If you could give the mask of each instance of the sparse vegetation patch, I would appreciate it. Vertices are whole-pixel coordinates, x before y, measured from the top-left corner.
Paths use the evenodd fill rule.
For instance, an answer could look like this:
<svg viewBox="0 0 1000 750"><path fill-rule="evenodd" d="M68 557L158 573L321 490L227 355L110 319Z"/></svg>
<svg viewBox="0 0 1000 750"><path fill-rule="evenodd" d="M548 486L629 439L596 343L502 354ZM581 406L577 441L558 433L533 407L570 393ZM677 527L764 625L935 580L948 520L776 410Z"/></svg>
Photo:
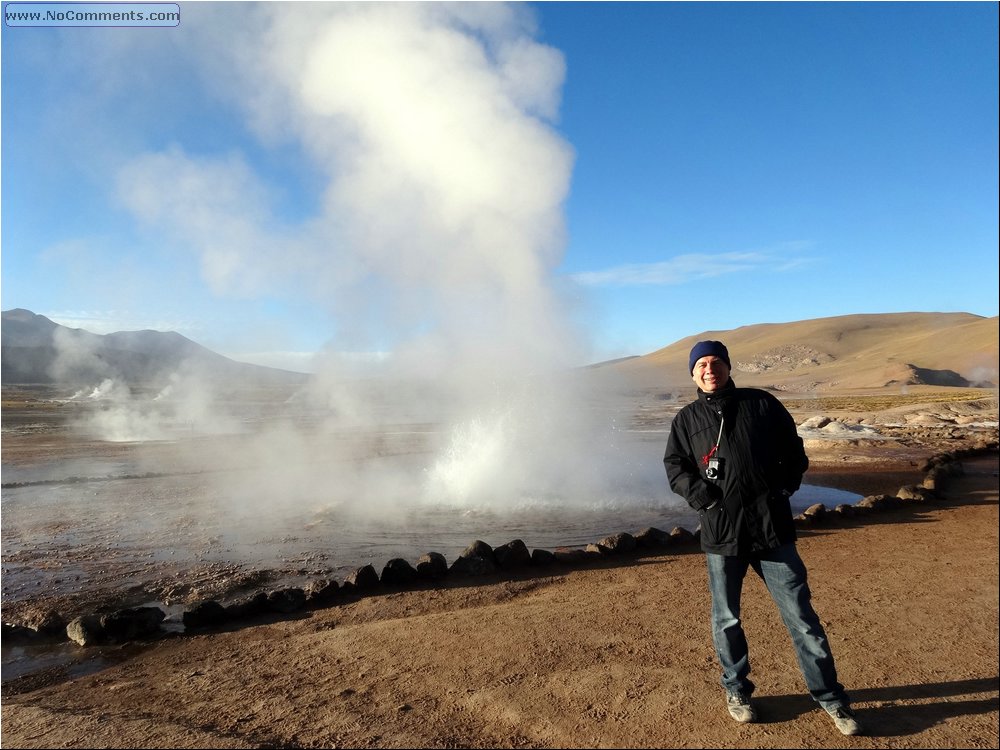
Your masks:
<svg viewBox="0 0 1000 750"><path fill-rule="evenodd" d="M924 404L966 402L996 397L996 392L986 389L960 389L953 391L941 391L905 394L869 394L828 396L811 399L792 399L782 402L790 410L876 412L901 407Z"/></svg>

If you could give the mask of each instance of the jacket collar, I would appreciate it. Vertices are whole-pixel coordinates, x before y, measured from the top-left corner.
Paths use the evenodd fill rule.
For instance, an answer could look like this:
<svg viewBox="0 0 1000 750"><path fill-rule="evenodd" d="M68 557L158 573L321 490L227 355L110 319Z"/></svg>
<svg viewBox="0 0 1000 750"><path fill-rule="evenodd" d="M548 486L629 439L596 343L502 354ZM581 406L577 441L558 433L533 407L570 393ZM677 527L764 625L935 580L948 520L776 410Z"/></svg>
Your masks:
<svg viewBox="0 0 1000 750"><path fill-rule="evenodd" d="M731 377L726 385L722 388L712 393L708 393L698 388L698 399L708 404L713 404L724 403L730 399L736 392L736 387L734 382Z"/></svg>

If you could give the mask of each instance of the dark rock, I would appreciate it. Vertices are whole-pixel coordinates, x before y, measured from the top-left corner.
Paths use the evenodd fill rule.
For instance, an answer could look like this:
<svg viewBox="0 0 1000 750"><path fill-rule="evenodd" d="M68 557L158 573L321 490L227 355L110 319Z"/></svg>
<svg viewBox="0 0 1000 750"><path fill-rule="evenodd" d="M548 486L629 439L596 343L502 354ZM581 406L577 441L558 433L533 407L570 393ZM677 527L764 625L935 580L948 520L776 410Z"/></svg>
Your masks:
<svg viewBox="0 0 1000 750"><path fill-rule="evenodd" d="M827 509L825 505L821 503L817 503L810 506L803 511L803 516L809 521L813 523L821 523L825 521L827 516Z"/></svg>
<svg viewBox="0 0 1000 750"><path fill-rule="evenodd" d="M345 579L345 586L350 586L353 592L364 593L378 588L379 584L379 577L374 567L370 564L359 568L350 573Z"/></svg>
<svg viewBox="0 0 1000 750"><path fill-rule="evenodd" d="M413 566L406 560L402 558L394 558L389 560L383 569L381 577L381 583L386 586L392 586L403 587L411 585L417 580L417 572Z"/></svg>
<svg viewBox="0 0 1000 750"><path fill-rule="evenodd" d="M909 485L900 488L895 496L901 500L924 502L932 500L936 497L933 491L924 487Z"/></svg>
<svg viewBox="0 0 1000 750"><path fill-rule="evenodd" d="M480 540L476 540L473 544L466 548L460 555L460 557L480 557L492 562L495 566L496 562L495 552L492 547L488 544Z"/></svg>
<svg viewBox="0 0 1000 750"><path fill-rule="evenodd" d="M425 580L436 580L445 576L448 571L448 566L446 558L442 554L435 552L431 552L423 555L419 558L415 566L416 572L419 578Z"/></svg>
<svg viewBox="0 0 1000 750"><path fill-rule="evenodd" d="M183 612L181 621L186 629L195 629L216 627L225 622L229 617L229 613L225 607L215 600L202 600L193 605L190 609Z"/></svg>
<svg viewBox="0 0 1000 750"><path fill-rule="evenodd" d="M891 496L883 494L867 496L856 503L856 508L871 511L878 511L887 509L893 505L895 499Z"/></svg>
<svg viewBox="0 0 1000 750"><path fill-rule="evenodd" d="M931 460L935 466L939 466L949 464L953 464L957 462L957 458L954 452L942 452L942 453L935 455Z"/></svg>
<svg viewBox="0 0 1000 750"><path fill-rule="evenodd" d="M926 489L934 492L941 489L943 482L949 478L955 476L961 476L964 472L964 467L958 460L938 460L927 469L922 485ZM930 461L933 461L942 457L936 457Z"/></svg>
<svg viewBox="0 0 1000 750"><path fill-rule="evenodd" d="M559 546L552 552L557 562L564 564L576 565L590 561L590 556L585 549L575 547Z"/></svg>
<svg viewBox="0 0 1000 750"><path fill-rule="evenodd" d="M498 547L493 552L499 568L507 570L515 569L529 565L531 560L531 554L522 540L516 539Z"/></svg>
<svg viewBox="0 0 1000 750"><path fill-rule="evenodd" d="M236 620L244 619L262 614L267 610L267 594L264 592L258 592L250 596L236 601L224 607L225 618Z"/></svg>
<svg viewBox="0 0 1000 750"><path fill-rule="evenodd" d="M490 545L480 540L476 541L464 550L450 567L450 573L455 575L474 576L480 576L495 573L498 567L495 552Z"/></svg>
<svg viewBox="0 0 1000 750"><path fill-rule="evenodd" d="M66 634L69 639L81 646L90 646L103 642L105 638L105 633L100 621L100 617L95 615L86 615L72 619L66 627Z"/></svg>
<svg viewBox="0 0 1000 750"><path fill-rule="evenodd" d="M327 603L334 599L340 587L337 581L322 579L309 582L305 589L307 604L314 605L319 605Z"/></svg>
<svg viewBox="0 0 1000 750"><path fill-rule="evenodd" d="M458 557L449 569L450 575L461 576L482 576L491 574L497 572L497 566L494 559L475 555L463 555Z"/></svg>
<svg viewBox="0 0 1000 750"><path fill-rule="evenodd" d="M942 476L959 476L964 474L964 468L962 462L955 460L940 462L931 467L928 473L935 473Z"/></svg>
<svg viewBox="0 0 1000 750"><path fill-rule="evenodd" d="M653 549L666 547L670 545L672 541L670 534L660 529L653 527L649 527L639 532L635 535L636 542L639 547Z"/></svg>
<svg viewBox="0 0 1000 750"><path fill-rule="evenodd" d="M148 637L158 632L160 628L160 624L165 618L165 613L157 607L140 607L121 610L101 616L100 622L106 636L111 640L122 642Z"/></svg>
<svg viewBox="0 0 1000 750"><path fill-rule="evenodd" d="M683 527L675 527L670 531L670 536L674 544L689 544L697 540L694 534Z"/></svg>
<svg viewBox="0 0 1000 750"><path fill-rule="evenodd" d="M623 554L632 552L636 549L638 545L635 537L626 532L622 532L605 537L597 543L601 547L605 548L612 554Z"/></svg>
<svg viewBox="0 0 1000 750"><path fill-rule="evenodd" d="M303 608L306 603L306 595L304 589L297 587L290 587L273 590L267 593L267 607L269 611L286 614L294 612Z"/></svg>
<svg viewBox="0 0 1000 750"><path fill-rule="evenodd" d="M21 624L40 635L49 637L64 634L67 623L60 613L48 607L30 608L21 619Z"/></svg>
<svg viewBox="0 0 1000 750"><path fill-rule="evenodd" d="M23 626L4 622L0 631L0 638L5 643L24 643L38 640L40 636L37 630Z"/></svg>
<svg viewBox="0 0 1000 750"><path fill-rule="evenodd" d="M538 567L543 567L548 566L556 562L556 558L552 551L537 548L532 550L531 555L531 565Z"/></svg>
<svg viewBox="0 0 1000 750"><path fill-rule="evenodd" d="M855 516L856 514L855 508L849 504L838 504L834 509L834 513L842 517L847 518Z"/></svg>

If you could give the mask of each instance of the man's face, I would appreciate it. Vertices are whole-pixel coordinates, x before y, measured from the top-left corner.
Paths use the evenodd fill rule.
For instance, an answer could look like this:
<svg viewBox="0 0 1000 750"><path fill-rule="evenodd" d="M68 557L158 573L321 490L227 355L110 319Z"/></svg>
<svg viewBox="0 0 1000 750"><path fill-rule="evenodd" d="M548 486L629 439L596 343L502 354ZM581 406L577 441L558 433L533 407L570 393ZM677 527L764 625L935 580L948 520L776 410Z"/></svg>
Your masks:
<svg viewBox="0 0 1000 750"><path fill-rule="evenodd" d="M707 393L711 393L724 387L729 381L730 369L722 359L713 355L708 355L697 360L693 370L692 377L698 388Z"/></svg>

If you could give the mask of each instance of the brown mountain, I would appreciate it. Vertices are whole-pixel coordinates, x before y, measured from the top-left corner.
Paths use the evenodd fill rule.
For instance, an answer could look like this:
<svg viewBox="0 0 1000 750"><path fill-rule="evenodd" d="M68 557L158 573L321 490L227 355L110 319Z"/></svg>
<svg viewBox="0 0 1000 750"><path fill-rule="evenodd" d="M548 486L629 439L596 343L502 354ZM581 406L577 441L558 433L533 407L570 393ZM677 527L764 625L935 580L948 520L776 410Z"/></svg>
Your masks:
<svg viewBox="0 0 1000 750"><path fill-rule="evenodd" d="M637 385L674 387L691 384L687 370L688 353L696 341L708 339L724 341L731 355L734 379L740 386L753 386L792 392L826 392L921 386L995 387L998 380L998 317L986 318L966 313L902 313L849 315L778 324L750 325L727 331L707 331L682 339L650 354L607 365Z"/></svg>
<svg viewBox="0 0 1000 750"><path fill-rule="evenodd" d="M181 371L197 375L206 380L251 385L284 385L304 382L309 377L303 374L237 362L218 354L175 332L145 331L127 331L99 335L84 330L62 326L41 315L22 309L2 311L2 329L0 358L3 384L91 384L110 377L135 385L162 385L169 381L170 376Z"/></svg>

